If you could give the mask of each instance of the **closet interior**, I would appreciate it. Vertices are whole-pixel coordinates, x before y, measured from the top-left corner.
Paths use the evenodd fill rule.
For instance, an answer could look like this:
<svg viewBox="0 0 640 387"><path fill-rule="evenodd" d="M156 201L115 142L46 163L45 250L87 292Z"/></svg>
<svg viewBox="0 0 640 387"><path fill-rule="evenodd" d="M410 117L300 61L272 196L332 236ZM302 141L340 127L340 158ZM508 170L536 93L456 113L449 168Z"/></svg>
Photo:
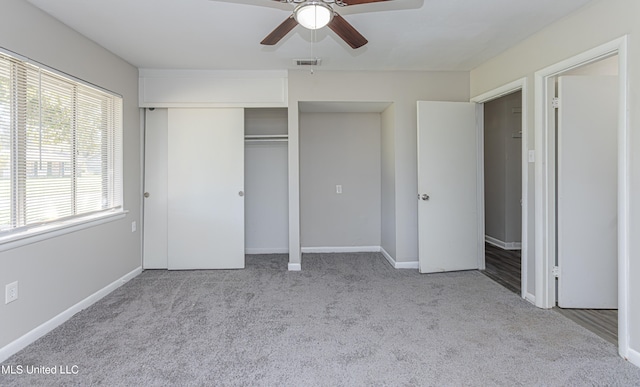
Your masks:
<svg viewBox="0 0 640 387"><path fill-rule="evenodd" d="M289 230L288 217L288 113L287 108L244 108L245 124L245 254L263 254L288 253L288 234Z"/></svg>

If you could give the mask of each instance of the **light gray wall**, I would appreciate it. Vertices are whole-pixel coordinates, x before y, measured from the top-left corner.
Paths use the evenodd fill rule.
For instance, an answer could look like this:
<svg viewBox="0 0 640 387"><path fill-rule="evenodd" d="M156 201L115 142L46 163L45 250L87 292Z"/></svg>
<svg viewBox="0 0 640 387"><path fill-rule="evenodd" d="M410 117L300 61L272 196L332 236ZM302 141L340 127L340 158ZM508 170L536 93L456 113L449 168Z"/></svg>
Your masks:
<svg viewBox="0 0 640 387"><path fill-rule="evenodd" d="M636 91L640 89L640 25L637 21L640 10L640 2L631 0L600 0L592 2L571 15L551 25L517 45L471 71L471 94L475 96L494 89L515 80L526 77L529 85L527 90L529 138L526 138L529 150L534 148L534 76L535 72L623 36L628 35L628 54L627 58L628 78L628 99L629 155L640 154L640 94ZM628 304L629 345L634 354L634 364L640 364L640 281L634 280L640 277L640 238L632 237L640 234L640 157L630 158L629 209L629 232L630 236L628 274L629 281ZM530 164L528 172L529 188L529 241L535 241L534 212L535 199L534 194L535 185L534 164ZM534 293L535 279L530 277L528 291ZM534 275L534 260L530 258L529 274ZM530 243L529 256L534 257L534 244Z"/></svg>
<svg viewBox="0 0 640 387"><path fill-rule="evenodd" d="M247 253L280 253L288 251L288 175L287 142L245 142L245 248ZM250 108L245 110L245 134L259 134L264 135L287 134L287 109L266 108L262 109Z"/></svg>
<svg viewBox="0 0 640 387"><path fill-rule="evenodd" d="M412 262L418 260L417 195L417 100L469 101L469 72L422 72L416 71L396 72L390 71L380 72L323 71L320 69L311 74L307 71L290 71L288 80L289 116L289 167L290 175L289 192L290 204L289 211L291 232L290 237L290 263L301 263L300 252L295 250L299 244L299 233L296 226L300 222L298 181L299 171L294 160L299 159L298 137L299 115L298 104L302 101L375 102L394 102L395 118L393 125L395 164L395 228L396 254L393 258L398 262Z"/></svg>
<svg viewBox="0 0 640 387"><path fill-rule="evenodd" d="M381 194L381 118L379 113L300 113L300 170L301 242L304 247L380 246ZM342 185L342 194L336 193L336 185Z"/></svg>
<svg viewBox="0 0 640 387"><path fill-rule="evenodd" d="M137 69L22 0L3 0L0 4L0 12L4 17L0 27L0 46L46 65L122 95L124 100L124 206L129 212L126 218L7 251L0 252L0 286L19 280L19 299L11 304L0 303L0 348L8 344L104 287L141 266L141 232L131 232L131 222L136 221L140 227L141 213L141 191L140 114L137 104Z"/></svg>
<svg viewBox="0 0 640 387"><path fill-rule="evenodd" d="M521 242L521 208L520 204L521 192L521 140L520 136L521 126L521 115L519 111L521 107L522 94L518 91L484 104L484 143L485 205L485 234L506 243Z"/></svg>
<svg viewBox="0 0 640 387"><path fill-rule="evenodd" d="M392 257L396 257L396 226L395 193L396 189L395 182L395 105L391 104L381 115L381 247Z"/></svg>

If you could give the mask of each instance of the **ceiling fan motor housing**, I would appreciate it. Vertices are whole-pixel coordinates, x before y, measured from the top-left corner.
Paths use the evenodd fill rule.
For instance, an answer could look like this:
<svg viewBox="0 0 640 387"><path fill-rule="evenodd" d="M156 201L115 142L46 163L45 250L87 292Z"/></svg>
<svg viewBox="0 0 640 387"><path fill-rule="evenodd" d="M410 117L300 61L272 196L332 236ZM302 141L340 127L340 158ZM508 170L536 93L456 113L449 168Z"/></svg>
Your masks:
<svg viewBox="0 0 640 387"><path fill-rule="evenodd" d="M266 45L275 45L299 24L308 29L314 30L327 26L353 49L360 48L368 43L367 39L361 34L339 14L333 10L332 5L336 5L342 7L352 5L359 5L379 2L390 1L392 0L272 0L275 1L296 5L293 14L288 17L259 43Z"/></svg>
<svg viewBox="0 0 640 387"><path fill-rule="evenodd" d="M313 30L321 28L325 26L333 19L334 15L332 7L323 1L311 0L300 4L294 9L294 16L297 22L305 28Z"/></svg>

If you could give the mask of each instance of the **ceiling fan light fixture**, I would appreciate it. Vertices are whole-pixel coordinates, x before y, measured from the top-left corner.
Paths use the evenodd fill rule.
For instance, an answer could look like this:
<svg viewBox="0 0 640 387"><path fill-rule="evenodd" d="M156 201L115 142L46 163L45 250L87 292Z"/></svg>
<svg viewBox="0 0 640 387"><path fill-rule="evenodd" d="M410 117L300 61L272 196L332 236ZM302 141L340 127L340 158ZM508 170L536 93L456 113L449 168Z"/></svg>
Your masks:
<svg viewBox="0 0 640 387"><path fill-rule="evenodd" d="M321 1L306 1L298 6L295 10L294 13L296 21L305 28L313 30L319 29L327 25L333 19L333 9L328 5Z"/></svg>

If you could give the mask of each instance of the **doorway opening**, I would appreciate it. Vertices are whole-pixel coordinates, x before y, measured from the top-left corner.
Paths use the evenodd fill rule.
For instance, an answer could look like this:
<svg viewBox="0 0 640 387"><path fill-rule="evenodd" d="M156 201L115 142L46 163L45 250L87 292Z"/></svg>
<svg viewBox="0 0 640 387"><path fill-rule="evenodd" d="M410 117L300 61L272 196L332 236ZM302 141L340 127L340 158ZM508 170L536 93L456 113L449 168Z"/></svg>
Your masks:
<svg viewBox="0 0 640 387"><path fill-rule="evenodd" d="M571 296L571 283L577 283L585 290L583 296L590 300L597 300L592 290L604 289L603 285L590 281L601 280L600 274L588 278L583 272L583 267L592 270L592 265L581 262L577 265L568 258L567 251L583 249L588 243L569 244L575 238L562 223L577 218L571 216L573 209L572 204L590 201L593 207L581 213L581 219L598 218L601 209L609 207L609 201L600 202L600 193L592 197L589 188L579 190L579 195L573 193L570 179L564 179L567 175L580 177L579 171L599 176L603 173L598 162L595 167L568 169L572 160L565 155L575 154L583 157L592 153L605 155L598 141L595 149L589 149L579 143L600 134L613 134L614 153L605 159L613 159L613 183L600 184L615 193L614 218L603 222L581 222L575 229L580 231L593 225L609 225L608 233L614 228L615 251L610 251L599 256L614 256L614 263L607 266L614 268L614 304L618 309L617 333L619 354L626 359L629 355L629 324L628 307L630 290L629 265L629 225L630 160L628 146L629 138L627 72L627 36L617 39L550 66L535 73L536 116L535 121L536 160L535 213L536 236L535 243L535 295L536 305L542 308L554 308L557 302L567 309L566 296ZM555 107L551 106L555 95L557 78L570 77L569 71L589 69L584 66L617 56L617 79L614 99L617 103L613 128L607 131L590 130L578 136L565 131L567 121L563 123L564 118L558 118L559 125L556 131ZM600 93L582 92L572 100L582 101L579 105L584 117L594 109L599 114L600 106L588 108L587 101ZM556 158L556 132L558 133L559 153ZM561 97L559 103L560 109L568 107ZM582 151L572 153L571 145ZM586 158L583 163L593 163L593 159ZM591 238L583 237L583 242L589 242ZM560 183L556 189L556 174ZM603 165L609 165L603 157ZM586 308L576 304L577 309ZM606 279L612 276L603 274ZM575 200L566 200L567 196ZM564 149L563 144L570 148Z"/></svg>
<svg viewBox="0 0 640 387"><path fill-rule="evenodd" d="M549 127L554 129L555 149L555 284L555 310L617 346L618 294L618 256L617 207L618 189L617 178L618 164L618 110L619 106L618 55L612 55L560 73L549 79L553 84L554 96L552 100L553 113L548 117L555 122Z"/></svg>
<svg viewBox="0 0 640 387"><path fill-rule="evenodd" d="M529 176L533 174L532 153L528 139L527 120L527 78L522 78L473 98L471 101L478 104L479 117L478 122L478 183L478 206L480 214L479 227L483 241L479 253L479 269L483 273L535 305L534 277L529 278L534 272L534 260L528 260L530 231L529 220ZM507 189L505 173L509 171L509 200L507 205L505 199ZM490 190L499 191L502 195L496 198L485 197ZM486 140L485 127L496 126ZM496 160L494 164L485 165L485 157ZM497 179L502 179L499 188L491 186ZM509 222L505 220L504 216L507 206L509 210ZM484 176L489 167L489 172L500 176ZM505 231L507 223L509 228L508 239ZM508 142L509 154L504 146ZM495 204L485 206L488 201Z"/></svg>
<svg viewBox="0 0 640 387"><path fill-rule="evenodd" d="M482 104L484 111L483 118L484 180L485 269L481 272L517 294L522 294L522 264L521 260L522 236L522 115L522 91L518 90Z"/></svg>

